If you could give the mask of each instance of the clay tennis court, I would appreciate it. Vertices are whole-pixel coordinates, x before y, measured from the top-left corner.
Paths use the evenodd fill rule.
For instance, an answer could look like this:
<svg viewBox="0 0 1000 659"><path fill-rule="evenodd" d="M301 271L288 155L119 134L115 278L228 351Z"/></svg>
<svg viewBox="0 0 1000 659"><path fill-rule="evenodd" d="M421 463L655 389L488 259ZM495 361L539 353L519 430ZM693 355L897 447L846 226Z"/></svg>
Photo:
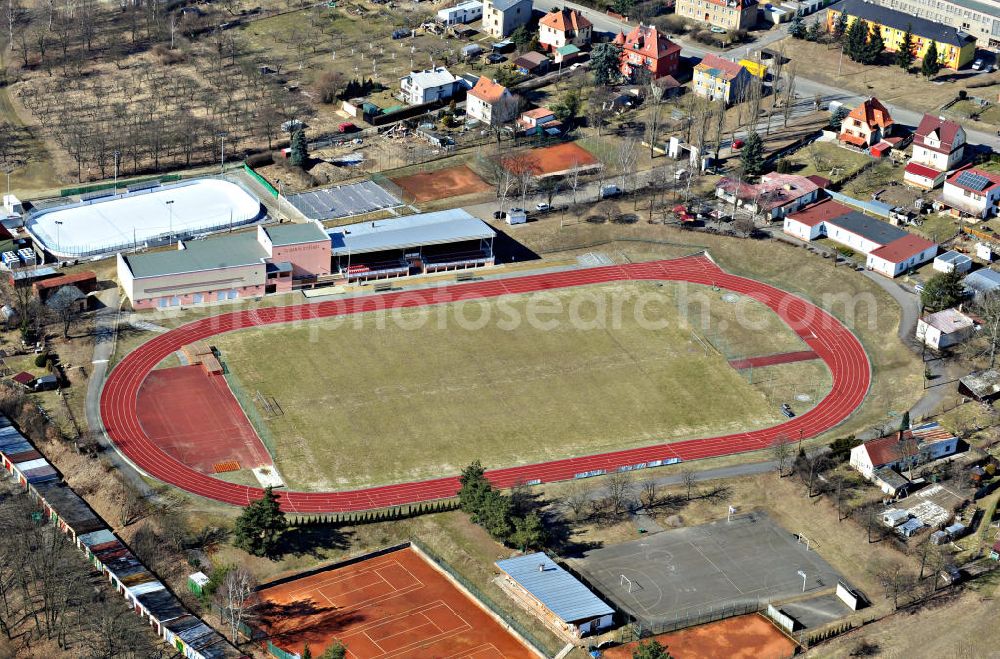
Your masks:
<svg viewBox="0 0 1000 659"><path fill-rule="evenodd" d="M284 650L301 654L306 643L316 657L337 639L347 647L349 657L371 659L413 657L441 657L480 659L529 658L535 655L413 549L407 547L372 558L310 574L299 579L282 580L260 590L263 625L272 643Z"/></svg>
<svg viewBox="0 0 1000 659"><path fill-rule="evenodd" d="M783 659L794 655L796 644L763 616L755 614L731 618L653 637L668 649L669 654L676 659L700 659L715 658L738 659ZM631 659L633 650L638 643L632 643L602 651L602 656L608 659Z"/></svg>
<svg viewBox="0 0 1000 659"><path fill-rule="evenodd" d="M568 142L532 150L526 153L534 162L534 169L537 175L542 176L568 173L575 169L586 169L600 166L598 159L592 154L574 142Z"/></svg>
<svg viewBox="0 0 1000 659"><path fill-rule="evenodd" d="M406 198L415 202L423 202L488 191L493 188L464 164L458 166L390 179L406 193Z"/></svg>
<svg viewBox="0 0 1000 659"><path fill-rule="evenodd" d="M238 462L238 468L246 469L272 465L272 459L221 375L208 375L200 364L153 370L140 387L137 397L137 413L140 424L152 440L166 453L206 474L216 473L215 465L231 470Z"/></svg>

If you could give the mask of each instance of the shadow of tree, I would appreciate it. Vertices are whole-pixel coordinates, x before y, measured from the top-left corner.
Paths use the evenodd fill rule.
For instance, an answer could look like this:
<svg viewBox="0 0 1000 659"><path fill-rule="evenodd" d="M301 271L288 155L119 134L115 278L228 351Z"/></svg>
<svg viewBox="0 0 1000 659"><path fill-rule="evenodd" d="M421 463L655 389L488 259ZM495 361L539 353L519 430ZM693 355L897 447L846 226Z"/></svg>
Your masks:
<svg viewBox="0 0 1000 659"><path fill-rule="evenodd" d="M290 527L286 530L282 538L282 557L289 555L299 557L303 556L320 557L319 549L346 549L349 545L349 539L352 533L331 525L318 524Z"/></svg>

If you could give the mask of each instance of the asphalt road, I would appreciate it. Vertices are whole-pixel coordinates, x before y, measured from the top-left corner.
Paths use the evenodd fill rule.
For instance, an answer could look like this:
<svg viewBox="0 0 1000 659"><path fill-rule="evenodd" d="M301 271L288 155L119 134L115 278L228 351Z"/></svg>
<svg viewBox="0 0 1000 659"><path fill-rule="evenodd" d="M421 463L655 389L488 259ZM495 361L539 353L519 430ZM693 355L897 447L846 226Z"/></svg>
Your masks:
<svg viewBox="0 0 1000 659"><path fill-rule="evenodd" d="M796 88L799 97L811 100L818 94L822 96L824 102L838 101L850 106L856 106L863 101L864 97L853 92L823 84L808 78L808 67L802 66L798 71L796 77ZM594 25L595 31L615 34L621 31L627 32L634 28L634 24L625 23L598 11L570 2L562 2L566 7L573 8L584 14ZM759 50L787 36L787 25L782 25L769 31L756 41L750 44L742 44L721 53L736 57L742 57L752 50ZM897 122L914 127L918 125L924 113L896 104L884 103ZM1000 135L974 130L965 125L968 143L989 145L995 150L1000 150ZM706 53L719 51L690 43L682 38L672 35L671 39L683 47L681 53L684 57L703 57ZM552 3L541 0L534 0L533 6L536 11L548 12Z"/></svg>

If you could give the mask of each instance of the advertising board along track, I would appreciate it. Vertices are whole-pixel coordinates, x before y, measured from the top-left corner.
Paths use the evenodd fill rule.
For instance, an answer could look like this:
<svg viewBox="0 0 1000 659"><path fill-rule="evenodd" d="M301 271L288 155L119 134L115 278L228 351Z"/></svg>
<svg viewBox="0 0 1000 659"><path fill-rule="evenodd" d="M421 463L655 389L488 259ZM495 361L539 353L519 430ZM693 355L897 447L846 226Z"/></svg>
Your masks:
<svg viewBox="0 0 1000 659"><path fill-rule="evenodd" d="M194 494L241 507L262 496L262 489L224 482L198 472L161 451L144 432L137 417L137 393L146 376L162 360L185 345L219 334L249 327L315 319L387 309L420 306L630 280L684 282L712 286L745 295L765 304L796 332L828 367L832 377L832 390L811 410L770 428L487 471L487 476L497 487L571 479L585 473L593 475L628 468L728 455L767 448L778 438L789 442L827 432L850 416L863 402L871 381L871 367L860 341L833 316L803 299L766 284L726 273L705 255L482 281L306 304L245 310L196 320L158 336L129 353L111 372L102 391L100 409L106 432L122 454L144 473ZM343 512L381 508L453 497L459 488L457 476L337 492L279 492L283 511L299 513Z"/></svg>

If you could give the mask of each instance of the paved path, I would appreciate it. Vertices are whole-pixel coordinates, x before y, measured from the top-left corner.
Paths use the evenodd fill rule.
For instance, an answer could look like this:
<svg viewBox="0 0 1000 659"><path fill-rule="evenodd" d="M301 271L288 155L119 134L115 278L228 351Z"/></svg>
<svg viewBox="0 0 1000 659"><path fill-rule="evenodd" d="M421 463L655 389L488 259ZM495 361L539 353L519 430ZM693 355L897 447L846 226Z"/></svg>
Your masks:
<svg viewBox="0 0 1000 659"><path fill-rule="evenodd" d="M627 280L682 281L714 286L754 297L774 310L826 363L832 375L832 392L810 411L771 428L523 466L493 470L486 474L497 487L572 479L582 473L604 473L628 466L700 459L763 449L780 440L818 435L842 423L861 404L869 388L871 375L868 359L859 341L834 317L802 299L762 283L726 273L705 256L576 270L565 272L444 286L422 292L409 290L380 295L289 306L247 310L197 320L150 340L124 358L110 375L102 393L100 413L110 437L127 457L149 475L198 495L241 506L261 496L261 490L213 479L164 454L137 423L137 391L148 374L163 358L184 345L239 328L339 316L379 309L444 303L458 299L483 299L506 295ZM405 483L352 491L319 493L281 492L282 508L289 512L331 512L385 507L454 496L459 486L455 476L414 483Z"/></svg>

